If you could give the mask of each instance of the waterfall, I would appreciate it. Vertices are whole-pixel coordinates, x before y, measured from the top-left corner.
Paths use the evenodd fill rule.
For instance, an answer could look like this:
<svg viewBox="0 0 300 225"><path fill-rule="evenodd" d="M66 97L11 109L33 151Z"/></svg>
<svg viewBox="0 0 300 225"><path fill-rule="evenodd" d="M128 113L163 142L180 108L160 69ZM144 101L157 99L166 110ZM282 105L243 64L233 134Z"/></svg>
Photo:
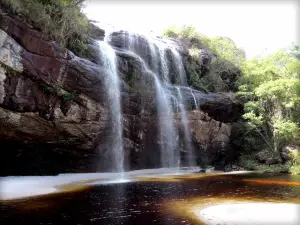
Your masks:
<svg viewBox="0 0 300 225"><path fill-rule="evenodd" d="M116 55L114 49L107 43L103 41L98 42L100 48L101 60L102 65L106 68L109 76L106 77L105 84L108 96L110 112L111 116L111 124L110 128L111 128L110 135L114 136L113 140L110 146L109 155L109 159L111 159L112 170L116 172L123 172L124 168L124 159L123 140L122 138L123 134L122 130L123 130L122 118L120 96L120 82L117 70L117 66Z"/></svg>
<svg viewBox="0 0 300 225"><path fill-rule="evenodd" d="M176 139L177 134L176 133L173 122L173 113L170 100L167 94L166 90L161 84L157 77L158 76L154 76L156 89L156 95L158 115L159 119L160 131L161 153L161 163L162 167L178 167L180 163L180 157Z"/></svg>
<svg viewBox="0 0 300 225"><path fill-rule="evenodd" d="M137 45L139 45L137 36L133 34L129 34L127 38L128 43L127 47L129 51L136 55L136 57L140 59L147 72L153 77L155 85L157 109L159 121L159 136L161 152L161 167L178 167L180 163L180 156L176 138L177 136L176 130L174 126L172 105L171 100L172 97L169 93L168 87L165 84L164 78L167 77L168 72L164 56L164 49L161 48L152 41L145 37L144 38L143 43L148 49L148 54L142 55L149 58L142 58L136 48ZM162 77L163 82L158 78ZM161 63L161 69L158 67ZM145 63L146 60L149 63Z"/></svg>
<svg viewBox="0 0 300 225"><path fill-rule="evenodd" d="M147 76L151 76L155 90L155 97L157 110L158 122L157 128L159 132L158 141L160 152L161 167L179 167L181 163L180 160L180 149L178 145L178 129L175 129L174 111L180 112L183 131L184 153L188 158L186 163L190 166L195 166L195 159L191 141L191 136L189 130L187 114L184 100L181 91L179 87L185 87L190 90L193 97L196 108L199 108L191 88L187 87L187 79L182 57L179 52L178 48L174 42L158 38L147 37L133 33L121 32L119 36L111 35L111 38L116 37L111 43L118 48L123 48L128 54L132 54L136 59L140 60L143 70ZM121 119L115 126L122 127ZM107 84L114 86L109 90L115 90L115 84ZM117 99L119 105L119 93L118 96L111 96ZM120 110L120 106L112 106ZM116 118L121 116L120 111ZM120 141L120 150L122 145ZM118 77L115 71L114 74ZM122 132L119 136L122 137Z"/></svg>
<svg viewBox="0 0 300 225"><path fill-rule="evenodd" d="M179 72L179 84L182 85L187 85L186 73L185 72L181 57L176 49L175 50L173 46L171 49L171 51L172 55L175 61L174 66L177 67L177 69L176 67L178 74Z"/></svg>
<svg viewBox="0 0 300 225"><path fill-rule="evenodd" d="M188 166L194 166L196 165L195 158L194 150L191 143L191 136L189 130L187 115L187 113L184 105L183 98L182 96L180 87L175 87L178 93L179 106L181 118L181 122L183 126L184 132L184 142L185 152L189 153L188 154Z"/></svg>
<svg viewBox="0 0 300 225"><path fill-rule="evenodd" d="M192 89L190 87L190 91L194 101L195 109L199 109L197 108L199 107L196 99Z"/></svg>
<svg viewBox="0 0 300 225"><path fill-rule="evenodd" d="M161 42L158 40L154 39L153 42L157 47L158 51L158 54L159 60L161 64L161 68L160 72L162 79L165 83L169 83L169 70L166 58L166 45Z"/></svg>

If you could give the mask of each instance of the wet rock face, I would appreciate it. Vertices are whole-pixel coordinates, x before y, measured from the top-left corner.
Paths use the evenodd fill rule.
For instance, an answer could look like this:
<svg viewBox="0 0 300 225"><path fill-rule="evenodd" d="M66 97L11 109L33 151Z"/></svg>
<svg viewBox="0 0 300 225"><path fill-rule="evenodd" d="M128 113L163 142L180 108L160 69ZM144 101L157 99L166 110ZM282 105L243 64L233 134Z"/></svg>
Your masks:
<svg viewBox="0 0 300 225"><path fill-rule="evenodd" d="M193 95L189 89L180 89L183 95L184 101L188 103L188 109L190 110L195 109L195 100L200 110L208 114L208 116L218 121L228 123L235 122L243 113L243 106L239 103L235 102L225 93L210 93L212 92L206 93L199 91L193 89Z"/></svg>
<svg viewBox="0 0 300 225"><path fill-rule="evenodd" d="M148 40L144 36L135 34L131 34L125 31L121 31L119 32L115 32L110 35L110 44L115 47L122 49L131 49L137 54L147 63L148 67L152 66L151 65L151 60L152 60L150 52L151 51Z"/></svg>
<svg viewBox="0 0 300 225"><path fill-rule="evenodd" d="M188 50L186 46L179 41L171 40L167 41L159 37L154 38L150 40L148 37L138 34L130 33L126 31L121 31L117 32L114 32L109 36L110 44L116 48L129 50L140 57L145 63L147 68L151 69L153 71L159 76L163 78L165 70L168 70L170 83L175 84L182 84L180 77L180 71L178 71L178 60L176 60L176 57L182 57L187 56ZM176 49L178 53L178 56L175 56L173 50ZM163 43L164 47L161 47Z"/></svg>
<svg viewBox="0 0 300 225"><path fill-rule="evenodd" d="M191 135L193 138L193 143L197 159L196 159L202 167L206 167L208 165L219 166L223 167L231 161L233 156L232 148L230 147L230 143L231 129L232 127L230 123L223 123L215 120L208 116L208 114L198 110L188 112L187 118L190 129ZM183 128L180 122L181 115L179 113L175 115L176 124L178 128L182 130Z"/></svg>
<svg viewBox="0 0 300 225"><path fill-rule="evenodd" d="M1 77L0 86L0 120L1 124L0 133L1 139L30 141L32 140L43 141L60 144L62 143L88 149L94 147L94 142L101 131L105 128L108 115L105 105L101 105L93 99L103 99L103 88L101 75L101 69L89 61L81 59L71 55L73 57L67 57L67 50L57 48L56 44L42 39L43 38L20 22L4 15L1 15L0 44L1 51L0 58ZM23 31L22 35L19 30Z"/></svg>
<svg viewBox="0 0 300 225"><path fill-rule="evenodd" d="M97 45L90 44L92 59L88 60L77 57L74 54L28 26L21 21L0 12L0 143L7 145L1 156L5 161L4 166L15 162L18 166L12 170L5 170L2 175L48 174L68 172L96 172L105 170L105 159L105 154L110 148L109 141L115 137L107 132L111 122L105 86L105 80L108 75L105 69L101 65ZM123 32L113 35L111 42L115 47L118 60L118 71L122 81L121 90L123 121L124 147L126 159L126 169L154 168L160 166L159 130L156 105L155 87L153 78L142 64L139 58L125 52L126 46L124 39L125 35ZM241 111L240 105L234 103L229 98L221 94L197 92L193 92L201 110L192 111L188 113L189 126L201 163L212 164L222 161L229 160L231 152L229 143L231 132L231 122L236 120ZM136 46L146 60L149 55L149 46L141 36ZM195 109L187 102L194 102L191 92L182 90L182 94L188 110ZM173 118L179 123L177 128L181 130L177 114ZM179 46L181 54L185 54L185 48ZM99 37L103 34L98 30L95 35ZM149 64L152 58L148 58ZM15 142L19 145L11 144Z"/></svg>

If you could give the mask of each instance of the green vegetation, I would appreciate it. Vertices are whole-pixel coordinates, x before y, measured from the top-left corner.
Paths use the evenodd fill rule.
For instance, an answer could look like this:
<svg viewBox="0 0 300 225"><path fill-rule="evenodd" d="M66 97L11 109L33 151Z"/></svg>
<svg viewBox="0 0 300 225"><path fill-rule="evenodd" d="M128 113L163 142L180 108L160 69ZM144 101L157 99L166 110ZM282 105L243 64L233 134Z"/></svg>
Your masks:
<svg viewBox="0 0 300 225"><path fill-rule="evenodd" d="M292 161L291 159L291 163L290 172L293 174L300 174L300 154L296 154L298 155L291 155Z"/></svg>
<svg viewBox="0 0 300 225"><path fill-rule="evenodd" d="M270 165L262 164L258 162L254 159L254 155L241 155L239 159L239 165L246 169L247 170L254 170L268 172L280 173L281 172L286 173L291 172L291 164L288 162L284 164L278 164Z"/></svg>
<svg viewBox="0 0 300 225"><path fill-rule="evenodd" d="M248 152L261 150L262 148L267 147L273 156L278 156L281 149L287 144L300 145L300 131L299 127L300 123L300 116L299 112L300 108L300 62L298 58L298 47L294 46L293 48L281 49L279 51L262 58L258 58L245 62L242 68L242 76L239 80L239 91L236 95L241 101L245 103L244 107L245 113L240 123L239 145L243 146L244 150ZM293 173L300 173L300 160L296 160L300 156L294 156L295 160L289 166L289 171Z"/></svg>
<svg viewBox="0 0 300 225"><path fill-rule="evenodd" d="M189 53L190 57L187 63L187 67L189 71L188 83L193 88L206 91L235 91L236 87L235 83L240 75L240 68L245 60L245 54L243 50L239 49L231 39L224 37L217 37L209 38L197 32L193 26L185 26L183 27L169 27L164 33L164 37L184 39L189 41L190 43ZM203 70L204 63L202 61L201 53L203 49L212 55L213 53L217 55L216 59L211 62L209 70Z"/></svg>
<svg viewBox="0 0 300 225"><path fill-rule="evenodd" d="M83 0L1 0L1 4L11 12L24 18L29 23L58 42L62 45L69 48L76 54L80 56L86 56L87 54L86 44L89 33L89 29L88 20L81 10L83 6Z"/></svg>
<svg viewBox="0 0 300 225"><path fill-rule="evenodd" d="M290 173L295 175L300 174L300 155L292 157L292 160L281 164L277 164L271 165L262 164L256 161L254 156L255 155L251 154L240 155L238 164L247 170L249 170L278 173Z"/></svg>
<svg viewBox="0 0 300 225"><path fill-rule="evenodd" d="M71 39L68 43L66 47L72 51L75 55L85 58L90 58L91 56L91 54L88 49L87 45L84 41L77 38L73 39Z"/></svg>
<svg viewBox="0 0 300 225"><path fill-rule="evenodd" d="M40 90L41 90L46 94L50 96L58 97L59 98L63 101L65 102L68 101L72 101L76 99L78 95L79 94L75 91L70 93L70 92L65 91L60 88L56 87L54 87L44 84L40 84L39 86Z"/></svg>
<svg viewBox="0 0 300 225"><path fill-rule="evenodd" d="M247 61L243 66L243 75L239 81L240 86L237 95L245 104L243 119L246 121L247 127L246 135L252 135L254 131L260 135L269 149L276 154L284 145L290 143L295 144L299 144L299 127L300 117L299 113L300 107L300 80L298 79L300 72L295 70L295 65L299 64L299 61L289 49L283 49L264 58Z"/></svg>
<svg viewBox="0 0 300 225"><path fill-rule="evenodd" d="M68 93L70 92L63 91L65 92L60 92L59 95L60 98L61 96L62 101L66 102L68 101L72 101L76 99L78 95L76 92Z"/></svg>
<svg viewBox="0 0 300 225"><path fill-rule="evenodd" d="M209 48L209 38L197 32L195 28L191 26L187 26L179 27L173 26L166 29L163 34L166 37L171 38L188 39L192 39L194 43L194 46L200 48Z"/></svg>
<svg viewBox="0 0 300 225"><path fill-rule="evenodd" d="M52 87L45 84L40 84L39 87L45 94L50 95L55 95L56 91L55 88Z"/></svg>
<svg viewBox="0 0 300 225"><path fill-rule="evenodd" d="M244 114L240 120L236 123L237 137L234 143L241 151L242 155L240 159L240 164L247 169L253 169L278 172L282 171L300 174L300 153L291 157L290 161L283 164L267 165L258 163L254 158L255 153L264 149L269 149L272 159L280 158L280 153L283 147L287 145L300 145L300 46L293 46L289 48L281 49L274 53L264 57L257 57L251 60L246 60L244 51L238 48L231 39L224 37L217 37L209 38L200 34L191 26L184 27L170 27L164 33L165 37L183 39L189 43L189 58L187 64L189 75L188 82L191 87L202 90L213 91L231 91L235 92L235 98L244 104ZM201 56L202 48L211 55L216 53L216 59L210 62L208 70L201 70L203 56Z"/></svg>

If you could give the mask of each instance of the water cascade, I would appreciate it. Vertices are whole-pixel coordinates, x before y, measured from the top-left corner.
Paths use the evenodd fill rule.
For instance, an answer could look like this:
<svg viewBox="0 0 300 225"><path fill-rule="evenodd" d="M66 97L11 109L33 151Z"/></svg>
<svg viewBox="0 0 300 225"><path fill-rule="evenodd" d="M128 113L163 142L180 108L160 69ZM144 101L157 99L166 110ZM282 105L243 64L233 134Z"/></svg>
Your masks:
<svg viewBox="0 0 300 225"><path fill-rule="evenodd" d="M171 97L169 94L169 89L165 88L158 76L158 68L159 60L161 59L160 52L157 51L157 46L152 42L148 41L147 45L149 49L150 54L149 67L143 58L138 54L136 46L139 45L138 41L138 37L133 34L127 37L127 47L130 52L135 55L136 58L139 58L146 72L152 76L154 80L156 93L157 110L159 119L159 126L160 132L159 140L161 144L161 167L178 167L180 162L180 158L176 138L177 134L173 123L173 112L171 102ZM164 70L163 73L167 73Z"/></svg>
<svg viewBox="0 0 300 225"><path fill-rule="evenodd" d="M123 38L125 49L136 58L139 59L146 73L153 78L155 89L159 131L159 136L161 167L178 167L181 165L180 158L180 150L178 146L178 131L175 127L173 118L174 112L181 111L181 121L184 128L184 147L185 151L188 156L188 166L194 166L194 155L191 143L191 137L189 131L187 115L181 91L179 85L183 87L187 87L187 80L182 58L173 42L157 38L147 37L131 33L125 32ZM195 102L195 96L193 96L194 100ZM176 95L176 89L178 93Z"/></svg>
<svg viewBox="0 0 300 225"><path fill-rule="evenodd" d="M197 108L199 107L196 99L192 89L190 87L190 91L194 101L195 109L199 109Z"/></svg>
<svg viewBox="0 0 300 225"><path fill-rule="evenodd" d="M174 63L175 68L176 66L176 70L179 76L179 84L182 85L187 85L186 75L183 64L182 60L177 50L172 47L171 50L172 55L175 62Z"/></svg>
<svg viewBox="0 0 300 225"><path fill-rule="evenodd" d="M100 48L101 60L102 65L107 69L108 75L105 81L105 84L109 100L110 113L111 117L110 135L114 136L113 140L110 146L108 158L111 160L112 170L115 172L123 172L124 168L124 154L122 134L123 126L122 122L122 118L120 98L120 82L117 70L116 59L116 55L114 50L109 44L104 41L99 41L98 43Z"/></svg>
<svg viewBox="0 0 300 225"><path fill-rule="evenodd" d="M185 149L184 149L188 156L187 158L188 160L187 164L189 165L187 166L195 166L196 164L194 155L194 151L193 147L191 143L191 136L189 130L187 114L184 104L182 95L180 87L176 87L176 89L178 93L179 106L181 118L181 122L183 126L184 136L184 143Z"/></svg>
<svg viewBox="0 0 300 225"><path fill-rule="evenodd" d="M177 134L173 122L173 113L171 103L170 101L171 99L166 89L162 86L160 82L156 76L154 76L155 80L156 94L157 107L159 119L160 131L161 155L161 163L162 167L176 167L180 166L180 156L176 138Z"/></svg>

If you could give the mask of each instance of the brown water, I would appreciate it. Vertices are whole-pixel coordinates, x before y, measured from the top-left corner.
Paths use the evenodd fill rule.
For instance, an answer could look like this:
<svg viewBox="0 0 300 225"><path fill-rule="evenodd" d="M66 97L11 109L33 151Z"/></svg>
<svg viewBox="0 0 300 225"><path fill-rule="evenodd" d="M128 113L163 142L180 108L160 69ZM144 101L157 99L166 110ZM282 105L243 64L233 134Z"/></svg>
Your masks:
<svg viewBox="0 0 300 225"><path fill-rule="evenodd" d="M279 174L244 174L242 175L230 175L201 177L197 176L176 176L171 179L142 179L136 182L101 185L96 185L82 191L13 201L3 202L0 210L1 225L20 225L24 224L33 225L54 225L58 224L67 225L86 225L90 224L109 225L138 225L179 224L184 225L201 223L197 218L193 217L191 213L193 209L224 201L260 201L264 202L269 201L291 202L300 203L300 176L294 176Z"/></svg>

